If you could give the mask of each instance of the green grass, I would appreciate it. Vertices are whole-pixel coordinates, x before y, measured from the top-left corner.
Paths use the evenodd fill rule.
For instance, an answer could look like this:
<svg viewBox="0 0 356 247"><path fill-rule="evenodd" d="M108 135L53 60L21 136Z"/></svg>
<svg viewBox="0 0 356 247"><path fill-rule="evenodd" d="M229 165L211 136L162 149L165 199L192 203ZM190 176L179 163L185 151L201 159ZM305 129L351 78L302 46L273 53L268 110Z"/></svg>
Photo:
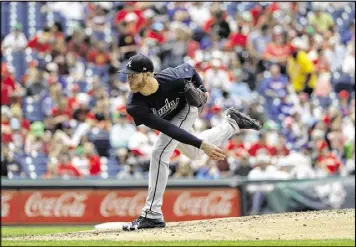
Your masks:
<svg viewBox="0 0 356 247"><path fill-rule="evenodd" d="M54 241L5 241L7 240L2 241L2 246L355 246L354 240L342 239L339 240L282 240L265 240L243 241L172 241L168 242L164 241L150 241L146 242L122 241Z"/></svg>
<svg viewBox="0 0 356 247"><path fill-rule="evenodd" d="M70 232L86 230L94 230L93 226L89 226L88 225L84 226L9 226L1 227L1 234L2 238L7 237L14 237L32 235L39 235L55 233L64 232Z"/></svg>
<svg viewBox="0 0 356 247"><path fill-rule="evenodd" d="M62 232L73 232L75 231L90 230L94 228L91 226L30 226L26 227L20 226L7 226L1 227L2 233L2 238L1 245L4 246L355 246L354 240L350 239L311 240L264 240L242 241L168 241L123 241L105 241L101 240L95 241L39 241L3 240L4 237L13 237L31 235L39 235Z"/></svg>

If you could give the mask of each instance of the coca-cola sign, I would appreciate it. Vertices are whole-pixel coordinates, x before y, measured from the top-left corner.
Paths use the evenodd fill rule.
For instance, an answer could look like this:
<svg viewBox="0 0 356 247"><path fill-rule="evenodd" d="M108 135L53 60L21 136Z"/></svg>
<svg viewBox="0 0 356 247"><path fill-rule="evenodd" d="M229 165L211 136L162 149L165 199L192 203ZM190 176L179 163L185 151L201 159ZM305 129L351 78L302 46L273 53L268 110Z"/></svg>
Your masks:
<svg viewBox="0 0 356 247"><path fill-rule="evenodd" d="M146 197L147 196L147 192L140 191L135 194L127 195L126 196L119 192L110 192L105 196L100 205L100 215L104 217L121 216L128 216L137 217L144 206Z"/></svg>
<svg viewBox="0 0 356 247"><path fill-rule="evenodd" d="M42 223L51 224L58 224L79 223L94 224L108 222L127 222L133 220L140 215L141 211L144 206L147 194L147 188L124 190L120 189L112 190L88 189L34 190L2 191L2 222L5 224L38 224ZM215 189L207 188L196 188L172 189L168 188L164 194L162 210L164 217L167 222L174 221L182 221L214 218L240 216L240 210L239 193L236 189L228 188Z"/></svg>
<svg viewBox="0 0 356 247"><path fill-rule="evenodd" d="M40 192L36 192L31 195L27 200L25 204L25 212L26 216L31 217L37 217L41 216L46 217L83 217L86 207L85 200L87 200L87 196L85 192L80 192L70 191L61 194L57 196L45 196Z"/></svg>
<svg viewBox="0 0 356 247"><path fill-rule="evenodd" d="M233 192L216 191L212 191L206 195L201 195L195 196L190 192L184 192L179 195L174 203L173 207L173 211L175 215L180 217L189 215L194 216L228 216L231 214L233 205L232 199L235 199L235 196Z"/></svg>
<svg viewBox="0 0 356 247"><path fill-rule="evenodd" d="M3 190L2 188L1 195L1 218L2 222L12 223L16 223L20 214L21 210L21 203L22 203L21 199L20 192L15 190Z"/></svg>
<svg viewBox="0 0 356 247"><path fill-rule="evenodd" d="M8 193L5 193L1 195L1 217L8 217L10 214L10 210L11 206L10 202L13 197L13 195Z"/></svg>

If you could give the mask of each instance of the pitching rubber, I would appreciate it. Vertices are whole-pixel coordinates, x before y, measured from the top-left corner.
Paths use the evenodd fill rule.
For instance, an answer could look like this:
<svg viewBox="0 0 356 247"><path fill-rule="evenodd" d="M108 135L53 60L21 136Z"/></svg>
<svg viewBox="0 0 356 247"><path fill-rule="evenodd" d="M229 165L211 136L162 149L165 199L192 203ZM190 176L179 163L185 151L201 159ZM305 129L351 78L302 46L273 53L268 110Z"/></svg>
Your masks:
<svg viewBox="0 0 356 247"><path fill-rule="evenodd" d="M121 231L123 231L123 225L128 223L126 222L109 222L100 224L94 226L94 229L101 230L106 230L115 229Z"/></svg>

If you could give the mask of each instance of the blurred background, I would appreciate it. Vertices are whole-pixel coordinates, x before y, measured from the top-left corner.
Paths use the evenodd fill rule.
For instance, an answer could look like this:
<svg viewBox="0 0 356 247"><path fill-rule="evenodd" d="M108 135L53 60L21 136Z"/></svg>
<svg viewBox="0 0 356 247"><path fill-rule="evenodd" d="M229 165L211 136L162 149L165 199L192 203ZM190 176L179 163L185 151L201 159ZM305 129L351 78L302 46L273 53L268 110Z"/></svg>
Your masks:
<svg viewBox="0 0 356 247"><path fill-rule="evenodd" d="M219 124L226 109L233 106L259 120L264 126L261 131L243 131L222 145L229 157L225 160L217 162L204 159L192 162L176 151L171 158L170 176L174 178L187 178L197 180L214 180L226 178L243 178L249 180L293 180L355 175L355 92L355 3L269 2L227 2L221 3L181 2L1 2L1 137L1 176L10 179L92 179L141 180L147 178L151 149L158 133L143 126L136 127L124 108L128 91L125 75L117 73L132 55L139 53L149 56L153 60L156 72L186 62L194 66L201 76L211 96L194 128L196 133ZM258 195L252 207L253 212L260 211L259 201L264 199ZM305 74L310 74L309 84L304 88ZM259 190L258 186L249 190L252 195Z"/></svg>

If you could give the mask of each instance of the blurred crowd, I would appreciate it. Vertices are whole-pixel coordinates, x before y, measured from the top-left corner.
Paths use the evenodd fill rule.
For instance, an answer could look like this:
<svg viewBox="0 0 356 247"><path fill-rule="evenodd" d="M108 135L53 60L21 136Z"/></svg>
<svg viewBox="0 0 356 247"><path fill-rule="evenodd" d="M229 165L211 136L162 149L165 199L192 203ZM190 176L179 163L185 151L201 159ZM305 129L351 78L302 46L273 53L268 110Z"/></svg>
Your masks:
<svg viewBox="0 0 356 247"><path fill-rule="evenodd" d="M117 73L132 55L142 53L152 58L156 72L187 62L196 68L210 93L210 98L193 129L197 133L219 124L227 108L233 106L259 120L264 126L261 131L242 131L223 144L229 158L223 161L200 160L191 162L176 150L171 158L171 177L194 177L198 179L212 179L236 176L242 176L252 180L277 179L297 179L354 174L355 166L354 134L355 122L355 4L343 2L322 3L300 2L231 2L190 2L61 2L37 3L28 7L39 11L33 26L25 22L11 22L11 31L3 35L1 45L2 54L1 75L2 175L11 178L101 178L114 177L118 179L145 178L148 174L150 153L158 132L143 126L136 127L124 108L128 89L125 75ZM31 3L19 3L23 9ZM12 14L16 21L16 8Z"/></svg>

